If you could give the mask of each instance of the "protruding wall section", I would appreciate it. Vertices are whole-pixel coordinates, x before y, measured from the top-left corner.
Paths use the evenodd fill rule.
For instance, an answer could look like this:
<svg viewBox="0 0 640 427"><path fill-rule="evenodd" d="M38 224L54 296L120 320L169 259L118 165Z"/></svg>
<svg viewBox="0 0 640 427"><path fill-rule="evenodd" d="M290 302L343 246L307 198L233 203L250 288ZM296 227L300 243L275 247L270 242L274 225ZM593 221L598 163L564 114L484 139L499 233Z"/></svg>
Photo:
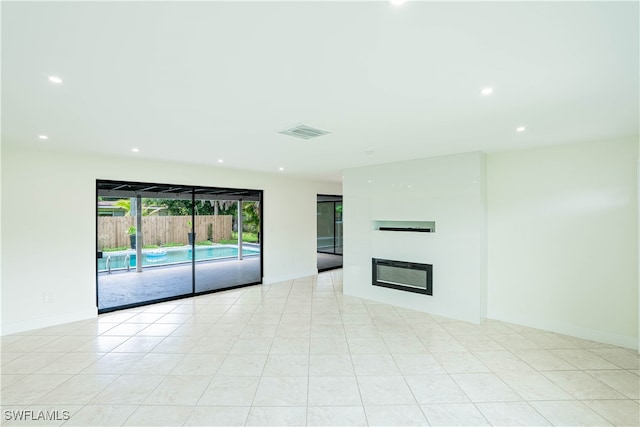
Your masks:
<svg viewBox="0 0 640 427"><path fill-rule="evenodd" d="M344 293L476 323L486 314L486 242L485 157L481 152L425 159L353 169L344 172L343 190L345 207ZM376 258L432 265L433 296L372 285L372 258Z"/></svg>
<svg viewBox="0 0 640 427"><path fill-rule="evenodd" d="M486 317L593 340L637 349L639 340L638 231L639 150L637 138L491 153L470 153L352 169L344 172L345 229L344 292L348 294L476 323ZM433 296L372 285L372 258L432 264Z"/></svg>

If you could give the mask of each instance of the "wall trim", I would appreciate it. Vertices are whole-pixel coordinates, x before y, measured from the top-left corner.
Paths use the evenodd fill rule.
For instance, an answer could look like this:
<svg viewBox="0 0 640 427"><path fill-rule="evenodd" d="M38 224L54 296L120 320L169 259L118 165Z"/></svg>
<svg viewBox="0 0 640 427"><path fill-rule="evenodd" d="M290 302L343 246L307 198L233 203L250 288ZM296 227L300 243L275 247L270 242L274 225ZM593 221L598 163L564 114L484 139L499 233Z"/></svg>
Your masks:
<svg viewBox="0 0 640 427"><path fill-rule="evenodd" d="M2 324L0 334L2 336L20 333L33 330L54 326L58 326L63 324L98 318L97 307L72 313L65 313L65 314L17 322L13 322L8 324Z"/></svg>
<svg viewBox="0 0 640 427"><path fill-rule="evenodd" d="M484 319L479 317L459 315L455 313L446 312L439 312L432 310L428 310L422 307L419 301L415 304L407 303L405 300L397 302L390 302L388 296L384 296L368 294L360 294L356 292L349 292L343 289L343 295L354 297L373 302L391 305L392 306L421 312L429 315L465 322L478 325L481 324ZM389 290L381 289L381 293L388 292L394 292L394 290Z"/></svg>
<svg viewBox="0 0 640 427"><path fill-rule="evenodd" d="M310 269L278 276L263 276L262 284L266 285L271 284L303 278L304 277L313 276L318 275L317 268Z"/></svg>
<svg viewBox="0 0 640 427"><path fill-rule="evenodd" d="M601 343L613 345L638 351L639 341L636 337L623 335L585 328L566 323L547 322L543 320L534 322L518 321L503 319L496 317L491 317L491 319L527 327L569 336Z"/></svg>

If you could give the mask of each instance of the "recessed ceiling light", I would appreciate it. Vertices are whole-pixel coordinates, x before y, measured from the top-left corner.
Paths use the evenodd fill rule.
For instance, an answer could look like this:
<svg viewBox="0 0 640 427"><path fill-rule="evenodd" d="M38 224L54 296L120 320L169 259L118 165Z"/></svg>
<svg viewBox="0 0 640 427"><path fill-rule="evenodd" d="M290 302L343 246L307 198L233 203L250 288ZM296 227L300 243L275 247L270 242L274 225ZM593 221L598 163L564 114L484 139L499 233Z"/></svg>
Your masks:
<svg viewBox="0 0 640 427"><path fill-rule="evenodd" d="M516 130L518 132L523 132L527 129L523 126L519 126L521 127L517 127Z"/></svg>
<svg viewBox="0 0 640 427"><path fill-rule="evenodd" d="M484 87L486 88L482 88L480 92L481 95L486 96L493 94L493 90L494 91L492 87Z"/></svg>
<svg viewBox="0 0 640 427"><path fill-rule="evenodd" d="M279 167L279 171L284 171L284 167Z"/></svg>
<svg viewBox="0 0 640 427"><path fill-rule="evenodd" d="M46 135L39 135L38 138L42 140L47 140L48 138L48 136Z"/></svg>
<svg viewBox="0 0 640 427"><path fill-rule="evenodd" d="M223 159L218 159L218 163L223 163Z"/></svg>
<svg viewBox="0 0 640 427"><path fill-rule="evenodd" d="M400 6L407 2L405 1L407 0L388 0L389 3L394 6Z"/></svg>
<svg viewBox="0 0 640 427"><path fill-rule="evenodd" d="M140 150L137 148L132 148L131 151L135 153L139 152Z"/></svg>
<svg viewBox="0 0 640 427"><path fill-rule="evenodd" d="M62 84L62 82L63 82L61 78L56 76L49 76L48 79L51 82L57 84Z"/></svg>

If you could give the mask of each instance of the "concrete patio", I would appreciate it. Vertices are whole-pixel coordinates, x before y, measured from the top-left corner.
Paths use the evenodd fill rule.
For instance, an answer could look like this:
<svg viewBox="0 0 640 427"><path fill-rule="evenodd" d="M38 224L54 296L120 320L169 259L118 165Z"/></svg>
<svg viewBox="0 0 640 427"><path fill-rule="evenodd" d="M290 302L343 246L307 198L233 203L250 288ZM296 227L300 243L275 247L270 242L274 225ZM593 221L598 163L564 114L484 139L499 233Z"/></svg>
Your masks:
<svg viewBox="0 0 640 427"><path fill-rule="evenodd" d="M145 267L140 274L133 269L129 271L117 271L110 273L98 273L98 308L101 310L166 298L189 294L193 291L192 268L191 262L177 265ZM227 288L239 285L261 282L260 256L250 256L242 260L230 259L196 262L195 273L195 293Z"/></svg>
<svg viewBox="0 0 640 427"><path fill-rule="evenodd" d="M145 267L141 273L136 272L134 267L129 271L120 270L110 273L102 272L98 274L98 309L102 310L184 295L190 295L193 290L192 271L191 262L177 265ZM242 260L232 259L225 259L209 261L197 261L195 271L195 293L222 289L245 284L261 282L260 260L259 256L249 256ZM342 256L333 254L317 253L318 269L320 271L342 267Z"/></svg>

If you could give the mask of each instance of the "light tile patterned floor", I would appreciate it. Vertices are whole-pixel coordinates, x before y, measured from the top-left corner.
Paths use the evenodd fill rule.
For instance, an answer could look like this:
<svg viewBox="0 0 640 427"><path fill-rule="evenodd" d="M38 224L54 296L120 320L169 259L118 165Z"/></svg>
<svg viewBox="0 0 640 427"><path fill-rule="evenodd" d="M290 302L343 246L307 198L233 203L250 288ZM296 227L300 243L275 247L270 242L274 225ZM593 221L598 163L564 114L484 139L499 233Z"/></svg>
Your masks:
<svg viewBox="0 0 640 427"><path fill-rule="evenodd" d="M336 270L319 275L275 284L245 288L107 314L95 320L73 323L2 338L1 380L2 425L118 425L137 426L292 425L296 426L391 425L613 425L636 426L640 424L640 359L635 351L495 321L475 325L342 295L342 270ZM68 412L68 420L32 422L8 419L19 410L31 410L33 416Z"/></svg>

